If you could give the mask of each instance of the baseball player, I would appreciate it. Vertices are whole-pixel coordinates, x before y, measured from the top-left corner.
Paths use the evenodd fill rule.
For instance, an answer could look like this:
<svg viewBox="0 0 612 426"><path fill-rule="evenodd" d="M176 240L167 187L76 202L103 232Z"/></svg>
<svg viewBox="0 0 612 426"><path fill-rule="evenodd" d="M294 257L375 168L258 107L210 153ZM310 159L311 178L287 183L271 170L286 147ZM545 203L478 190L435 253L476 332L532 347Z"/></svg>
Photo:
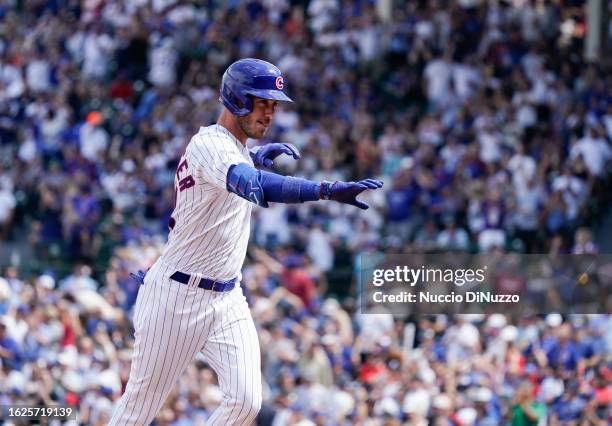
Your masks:
<svg viewBox="0 0 612 426"><path fill-rule="evenodd" d="M384 183L371 179L355 182L316 182L272 173L255 167L271 167L275 158L283 153L299 159L300 153L290 144L271 143L251 152L246 146L247 138L261 139L272 122L277 102L294 102L283 92L285 83L279 69L270 63L255 59L243 59L232 64L223 75L220 99L224 107L217 124L201 128L192 138L178 165L175 177L176 205L169 225L171 229L164 252L145 275L141 274L143 285L138 294L134 313L135 343L128 383L111 419L110 425L147 425L153 420L174 384L197 353L201 352L218 376L223 395L222 402L207 421L211 425L247 425L254 420L261 406L262 386L258 336L245 298L240 287L241 269L246 254L252 205L267 207L270 202L293 203L321 200L333 200L366 209L368 205L356 198L363 190L380 188Z"/></svg>

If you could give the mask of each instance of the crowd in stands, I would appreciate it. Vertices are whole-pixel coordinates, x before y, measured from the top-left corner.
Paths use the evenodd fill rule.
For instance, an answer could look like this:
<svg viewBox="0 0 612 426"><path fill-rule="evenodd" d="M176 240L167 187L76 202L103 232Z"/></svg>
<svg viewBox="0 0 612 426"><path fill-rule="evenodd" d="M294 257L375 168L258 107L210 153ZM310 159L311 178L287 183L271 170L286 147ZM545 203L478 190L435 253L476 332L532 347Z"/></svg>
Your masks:
<svg viewBox="0 0 612 426"><path fill-rule="evenodd" d="M367 212L328 201L254 210L251 243L242 281L263 346L264 405L258 423L268 425L501 425L537 425L542 418L550 424L605 425L612 420L612 315L493 315L397 317L359 314L354 277L359 253L460 251L474 253L496 250L530 253L598 254L591 230L609 206L612 150L612 75L609 56L596 63L584 62L585 6L581 0L452 0L399 2L385 13L384 2L361 0L254 0L250 1L106 0L9 0L0 3L0 241L26 245L29 255L0 271L0 405L22 401L77 405L82 424L105 425L128 377L132 342L131 317L139 286L128 273L151 265L163 247L174 202L173 179L179 157L196 129L216 122L220 109L218 90L223 70L237 58L258 57L278 65L296 105L278 107L273 128L263 141L250 141L251 146L272 141L293 142L303 155L300 161L279 156L275 170L315 180L354 180L373 176L386 182L384 189L362 195L372 206ZM222 397L214 373L201 357L188 368L155 423L159 425L201 425Z"/></svg>

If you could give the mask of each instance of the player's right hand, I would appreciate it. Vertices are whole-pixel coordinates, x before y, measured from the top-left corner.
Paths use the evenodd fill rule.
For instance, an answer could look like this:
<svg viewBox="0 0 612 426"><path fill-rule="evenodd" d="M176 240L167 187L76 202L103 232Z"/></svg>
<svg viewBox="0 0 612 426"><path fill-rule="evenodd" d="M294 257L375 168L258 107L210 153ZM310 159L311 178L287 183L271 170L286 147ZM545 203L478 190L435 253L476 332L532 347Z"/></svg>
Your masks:
<svg viewBox="0 0 612 426"><path fill-rule="evenodd" d="M365 210L369 208L368 204L357 199L356 197L364 191L368 189L378 189L382 187L384 183L381 181L373 179L367 179L357 182L347 182L337 181L332 183L330 182L321 182L321 198L333 200L343 203L353 205L361 209Z"/></svg>

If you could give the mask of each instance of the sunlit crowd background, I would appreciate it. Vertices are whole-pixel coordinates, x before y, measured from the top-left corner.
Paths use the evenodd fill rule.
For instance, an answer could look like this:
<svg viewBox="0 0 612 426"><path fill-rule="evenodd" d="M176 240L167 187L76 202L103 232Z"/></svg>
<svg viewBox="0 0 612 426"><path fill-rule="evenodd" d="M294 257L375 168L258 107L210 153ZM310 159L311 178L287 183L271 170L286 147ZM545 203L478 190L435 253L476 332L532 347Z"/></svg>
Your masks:
<svg viewBox="0 0 612 426"><path fill-rule="evenodd" d="M611 207L612 77L610 55L588 64L583 55L586 26L584 0L452 0L391 2L360 0L252 0L248 1L106 0L0 0L0 252L0 404L27 402L43 405L65 404L77 407L80 425L105 425L128 379L133 338L131 320L139 286L128 273L149 267L163 249L174 199L173 178L180 155L196 129L214 123L220 111L218 90L223 70L236 59L257 56L282 68L294 106L279 106L273 128L262 142L283 141L297 145L303 159L278 158L276 171L317 180L383 179L386 187L363 197L373 207L366 211L330 202L272 206L254 211L250 247L242 278L263 347L264 406L257 421L261 425L383 425L440 426L607 425L612 423L612 316L548 313L540 315L402 316L360 314L355 280L358 254L454 251L470 253L502 252L598 255L600 250L592 235ZM198 357L181 378L154 424L177 426L202 425L222 398L215 375L204 357Z"/></svg>

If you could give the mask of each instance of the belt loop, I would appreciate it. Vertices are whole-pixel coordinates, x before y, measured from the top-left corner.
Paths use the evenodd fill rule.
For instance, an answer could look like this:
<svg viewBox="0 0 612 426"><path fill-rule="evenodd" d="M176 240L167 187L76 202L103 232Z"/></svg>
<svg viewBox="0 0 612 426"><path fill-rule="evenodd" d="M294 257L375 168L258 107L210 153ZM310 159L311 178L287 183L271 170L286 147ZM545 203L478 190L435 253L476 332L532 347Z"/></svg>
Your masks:
<svg viewBox="0 0 612 426"><path fill-rule="evenodd" d="M200 274L192 273L189 277L188 284L187 282L188 287L192 288L196 288L198 285L201 279Z"/></svg>

